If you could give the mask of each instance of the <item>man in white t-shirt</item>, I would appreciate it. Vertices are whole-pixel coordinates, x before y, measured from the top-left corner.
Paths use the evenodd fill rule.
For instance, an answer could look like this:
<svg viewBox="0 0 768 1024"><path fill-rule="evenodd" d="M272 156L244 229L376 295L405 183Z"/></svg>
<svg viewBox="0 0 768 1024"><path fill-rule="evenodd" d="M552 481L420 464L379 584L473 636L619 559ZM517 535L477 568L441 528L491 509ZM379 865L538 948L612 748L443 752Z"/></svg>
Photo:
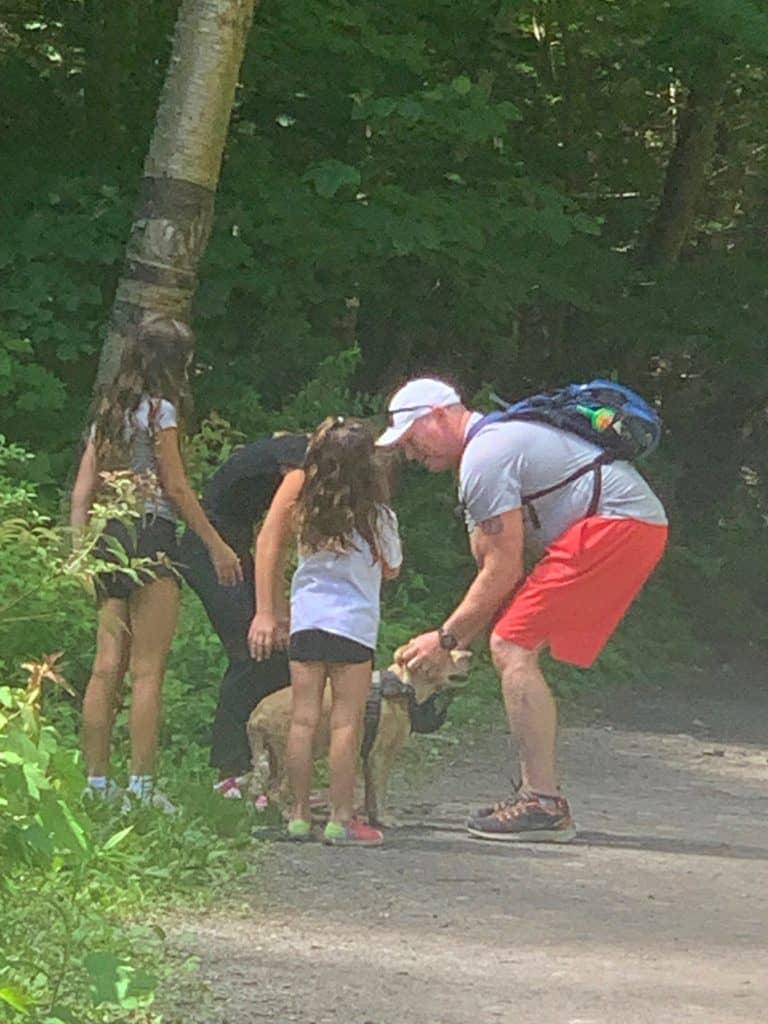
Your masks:
<svg viewBox="0 0 768 1024"><path fill-rule="evenodd" d="M419 378L399 388L389 403L390 425L376 444L399 447L409 459L418 461L431 471L459 470L459 490L478 573L460 602L440 628L413 638L402 655L409 668L441 661L453 647L465 647L480 632L491 625L490 650L501 682L510 728L519 748L521 783L511 797L477 812L468 819L468 832L477 837L495 840L569 842L576 834L568 804L559 792L555 771L556 705L539 665L539 653L546 645L555 658L584 668L592 664L662 555L668 537L664 507L635 467L617 460L576 476L577 471L594 463L602 449L576 435L539 422L515 421L489 423L468 435L482 415L465 408L456 389L437 379ZM543 553L527 577L523 566L524 544ZM549 492L533 501L527 496Z"/></svg>

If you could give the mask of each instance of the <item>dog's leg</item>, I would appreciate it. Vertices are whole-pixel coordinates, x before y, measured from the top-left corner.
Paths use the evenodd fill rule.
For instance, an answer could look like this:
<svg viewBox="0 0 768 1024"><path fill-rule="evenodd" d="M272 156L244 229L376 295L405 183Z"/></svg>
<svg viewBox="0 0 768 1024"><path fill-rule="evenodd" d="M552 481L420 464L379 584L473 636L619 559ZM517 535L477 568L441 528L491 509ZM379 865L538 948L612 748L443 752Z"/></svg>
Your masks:
<svg viewBox="0 0 768 1024"><path fill-rule="evenodd" d="M387 800L389 780L394 761L393 753L390 749L384 748L369 759L370 763L369 772L370 778L366 788L370 795L370 802L374 809L374 818L368 820L378 825L388 827L396 827L400 824L395 817L387 810Z"/></svg>
<svg viewBox="0 0 768 1024"><path fill-rule="evenodd" d="M388 785L392 768L401 751L407 742L410 731L410 724L407 708L404 703L385 700L382 704L378 733L368 756L366 767L366 802L373 810L376 823L394 828L398 823L392 815L388 814L386 805ZM369 816L369 820L373 823L374 819Z"/></svg>
<svg viewBox="0 0 768 1024"><path fill-rule="evenodd" d="M369 823L373 825L379 823L379 814L376 784L373 775L370 758L370 754L363 762L364 797L365 811Z"/></svg>
<svg viewBox="0 0 768 1024"><path fill-rule="evenodd" d="M369 816L369 821L387 827L396 827L398 823L394 816L387 811L388 786L392 769L396 759L406 742L408 735L407 719L403 722L399 722L399 716L391 708L387 708L387 726L381 730L369 754L366 765L366 804L372 808L373 817Z"/></svg>

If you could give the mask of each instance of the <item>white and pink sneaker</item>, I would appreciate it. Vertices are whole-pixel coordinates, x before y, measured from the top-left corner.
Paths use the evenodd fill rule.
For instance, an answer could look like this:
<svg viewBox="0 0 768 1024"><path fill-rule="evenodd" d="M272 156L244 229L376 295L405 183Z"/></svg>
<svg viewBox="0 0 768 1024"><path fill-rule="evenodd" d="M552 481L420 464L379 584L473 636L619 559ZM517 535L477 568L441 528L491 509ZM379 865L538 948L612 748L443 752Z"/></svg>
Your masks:
<svg viewBox="0 0 768 1024"><path fill-rule="evenodd" d="M242 799L243 797L240 781L237 777L232 776L223 779L216 783L213 788L215 792L226 799Z"/></svg>

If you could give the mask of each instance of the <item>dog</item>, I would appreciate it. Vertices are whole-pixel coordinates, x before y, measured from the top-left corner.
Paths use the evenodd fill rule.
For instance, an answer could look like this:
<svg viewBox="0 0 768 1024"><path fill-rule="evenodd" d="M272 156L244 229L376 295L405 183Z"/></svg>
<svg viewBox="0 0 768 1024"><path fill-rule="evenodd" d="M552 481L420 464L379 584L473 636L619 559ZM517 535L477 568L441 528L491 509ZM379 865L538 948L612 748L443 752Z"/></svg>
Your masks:
<svg viewBox="0 0 768 1024"><path fill-rule="evenodd" d="M447 699L467 683L472 655L470 651L453 651L438 672L410 671L398 662L400 648L395 654L395 663L383 673L374 672L366 710L361 752L363 771L365 811L370 824L392 826L395 820L386 812L387 789L392 768L412 731L431 732L441 725L448 708L436 708L436 698L444 694ZM252 762L249 792L252 799L265 797L286 813L290 798L286 770L285 752L291 720L292 696L290 688L280 690L264 698L251 713L247 726ZM330 741L331 691L326 685L321 716L314 739L314 758L327 755Z"/></svg>

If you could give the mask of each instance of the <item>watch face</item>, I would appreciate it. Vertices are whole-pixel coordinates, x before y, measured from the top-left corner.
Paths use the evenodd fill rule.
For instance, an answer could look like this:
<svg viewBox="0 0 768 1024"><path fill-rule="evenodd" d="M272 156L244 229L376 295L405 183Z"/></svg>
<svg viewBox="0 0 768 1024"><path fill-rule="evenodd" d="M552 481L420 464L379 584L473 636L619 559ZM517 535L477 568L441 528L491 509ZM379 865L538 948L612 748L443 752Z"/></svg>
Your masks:
<svg viewBox="0 0 768 1024"><path fill-rule="evenodd" d="M441 647L446 650L452 650L457 646L458 642L456 638L450 633L441 629L439 632L439 639Z"/></svg>

